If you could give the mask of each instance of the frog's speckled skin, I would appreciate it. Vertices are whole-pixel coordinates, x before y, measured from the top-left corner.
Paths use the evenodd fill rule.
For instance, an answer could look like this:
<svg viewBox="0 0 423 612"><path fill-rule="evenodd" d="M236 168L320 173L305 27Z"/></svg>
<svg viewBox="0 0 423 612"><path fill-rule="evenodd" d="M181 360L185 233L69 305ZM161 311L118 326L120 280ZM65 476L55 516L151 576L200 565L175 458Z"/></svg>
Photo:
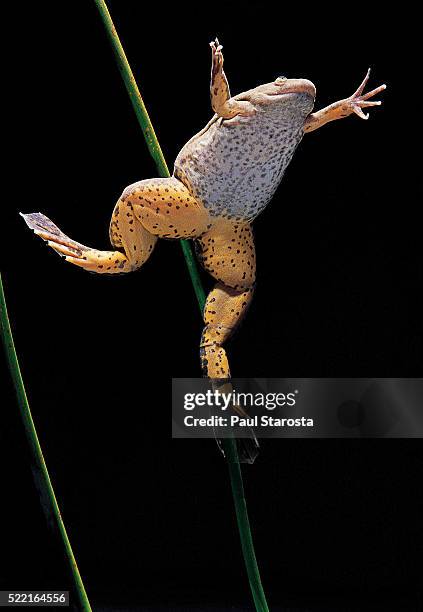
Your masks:
<svg viewBox="0 0 423 612"><path fill-rule="evenodd" d="M213 217L231 218L240 221L251 221L261 212L270 201L297 146L303 137L305 120L312 110L314 97L308 93L292 93L281 96L277 104L276 97L269 103L258 105L256 114L243 122L239 121L234 125L228 120L216 116L205 131L196 136L183 147L176 160L174 175L182 181Z"/></svg>
<svg viewBox="0 0 423 612"><path fill-rule="evenodd" d="M212 45L211 102L215 115L205 128L184 146L176 159L172 178L143 180L126 188L115 206L110 226L110 238L115 250L99 251L73 241L41 213L23 215L28 225L55 250L66 257L67 261L93 272L111 274L128 272L139 268L149 257L158 238L192 238L196 240L196 251L203 265L218 282L207 298L204 314L205 326L201 342L201 356L204 373L211 378L230 378L229 366L223 345L244 314L252 298L256 271L254 242L250 223L265 207L271 199L295 150L305 133L314 130L328 122L355 113L366 120L362 108L380 104L369 99L383 89L384 85L363 95L369 73L353 96L335 103L316 113L312 113L315 94L315 86L309 80L280 78L231 98L223 66L222 48L217 40Z"/></svg>

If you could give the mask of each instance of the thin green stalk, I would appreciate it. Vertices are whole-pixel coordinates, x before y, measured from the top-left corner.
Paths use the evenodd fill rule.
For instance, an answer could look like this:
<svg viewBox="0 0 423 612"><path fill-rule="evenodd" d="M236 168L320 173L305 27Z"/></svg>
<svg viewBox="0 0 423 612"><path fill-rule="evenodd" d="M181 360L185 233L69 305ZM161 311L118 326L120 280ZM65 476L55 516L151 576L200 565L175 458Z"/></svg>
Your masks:
<svg viewBox="0 0 423 612"><path fill-rule="evenodd" d="M149 116L130 66L105 2L101 0L94 0L100 14L120 72L140 126L147 144L148 149L156 165L158 172L161 177L170 177L170 173L162 151ZM182 240L181 244L183 252L197 299L202 310L206 297L200 281L195 260L192 254L189 242Z"/></svg>
<svg viewBox="0 0 423 612"><path fill-rule="evenodd" d="M36 486L39 492L48 522L58 528L63 544L67 560L73 577L75 590L78 596L80 607L84 612L92 611L89 602L78 568L55 495L33 420L24 385L16 352L8 315L2 280L0 272L0 330L8 364L16 393L19 408L25 431L26 437L30 447L33 473Z"/></svg>
<svg viewBox="0 0 423 612"><path fill-rule="evenodd" d="M268 607L262 586L251 534L236 443L234 439L226 439L221 442L228 462L231 484L243 554L252 593L257 612L268 612ZM103 0L94 0L106 30L120 72L145 138L149 151L155 162L160 177L169 177L170 173L136 82L106 4ZM181 240L181 245L201 313L203 312L205 301L205 293L201 283L195 259L189 242Z"/></svg>
<svg viewBox="0 0 423 612"><path fill-rule="evenodd" d="M227 459L235 508L243 555L245 561L250 587L257 612L269 612L265 594L262 585L258 566L255 554L254 545L250 528L246 501L243 484L241 469L237 450L236 441L232 438L222 440L222 445Z"/></svg>

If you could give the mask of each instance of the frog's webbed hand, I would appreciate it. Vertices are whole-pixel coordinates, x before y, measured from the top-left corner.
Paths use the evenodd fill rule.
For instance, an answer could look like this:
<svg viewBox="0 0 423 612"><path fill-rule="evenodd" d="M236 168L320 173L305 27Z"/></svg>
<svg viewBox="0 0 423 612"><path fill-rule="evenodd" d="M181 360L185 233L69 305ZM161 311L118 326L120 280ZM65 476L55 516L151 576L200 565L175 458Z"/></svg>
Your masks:
<svg viewBox="0 0 423 612"><path fill-rule="evenodd" d="M370 116L364 113L363 109L368 107L381 105L381 101L370 101L368 100L385 89L386 85L384 84L364 94L363 93L365 87L368 81L370 74L370 68L361 84L352 96L334 103L315 113L313 113L307 118L305 126L305 132L313 131L318 128L329 122L346 117L354 113L363 119L367 120Z"/></svg>
<svg viewBox="0 0 423 612"><path fill-rule="evenodd" d="M210 45L212 52L212 59L211 80L210 87L211 103L213 111L221 117L225 119L233 118L237 115L248 116L256 112L255 107L249 102L245 100L238 100L231 98L229 86L223 67L223 60L222 47L217 38Z"/></svg>

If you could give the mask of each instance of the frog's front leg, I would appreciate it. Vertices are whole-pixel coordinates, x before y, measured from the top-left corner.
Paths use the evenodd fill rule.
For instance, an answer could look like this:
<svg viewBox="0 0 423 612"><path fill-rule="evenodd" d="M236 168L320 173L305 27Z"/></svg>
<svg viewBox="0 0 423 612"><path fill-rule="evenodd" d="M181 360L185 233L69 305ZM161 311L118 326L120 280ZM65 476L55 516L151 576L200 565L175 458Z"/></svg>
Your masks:
<svg viewBox="0 0 423 612"><path fill-rule="evenodd" d="M353 95L348 98L334 103L315 113L310 114L305 123L305 132L309 132L313 131L327 123L339 119L344 118L354 113L363 119L368 119L369 115L364 113L362 109L368 107L381 105L381 101L370 101L368 100L385 89L386 85L384 84L369 92L362 94L370 75L370 67L365 78Z"/></svg>
<svg viewBox="0 0 423 612"><path fill-rule="evenodd" d="M249 224L225 221L220 221L198 239L196 245L198 249L201 262L206 269L218 282L207 298L204 310L204 319L205 325L202 336L200 353L202 368L205 376L214 379L225 379L230 378L230 371L227 357L223 345L235 329L245 313L253 295L255 279L255 250L251 228Z"/></svg>
<svg viewBox="0 0 423 612"><path fill-rule="evenodd" d="M211 80L210 87L211 103L213 111L223 118L228 119L235 117L236 115L247 116L253 115L256 111L255 107L248 101L244 100L238 100L231 98L229 86L223 67L223 60L222 47L217 39L209 44L212 51L212 59Z"/></svg>

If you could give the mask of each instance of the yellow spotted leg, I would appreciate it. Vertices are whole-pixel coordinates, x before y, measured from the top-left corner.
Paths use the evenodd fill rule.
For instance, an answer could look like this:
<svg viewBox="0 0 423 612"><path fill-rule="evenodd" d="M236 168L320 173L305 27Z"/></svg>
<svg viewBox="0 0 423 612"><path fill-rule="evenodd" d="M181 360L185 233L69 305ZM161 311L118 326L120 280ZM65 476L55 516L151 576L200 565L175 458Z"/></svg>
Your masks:
<svg viewBox="0 0 423 612"><path fill-rule="evenodd" d="M196 245L201 262L205 268L218 282L207 298L204 310L204 318L205 326L202 335L200 353L203 372L208 377L214 379L230 379L230 371L227 356L223 344L229 338L244 315L251 301L253 295L256 269L255 260L255 250L251 228L249 224L222 220L215 224L213 228L199 238Z"/></svg>
<svg viewBox="0 0 423 612"><path fill-rule="evenodd" d="M235 329L245 313L253 295L255 279L255 251L251 227L248 223L210 217L206 209L192 197L187 187L175 177L144 180L130 185L124 190L115 207L110 225L110 239L116 250L105 251L94 249L73 240L66 235L51 221L39 212L22 215L30 228L67 261L89 271L104 274L114 274L130 272L142 266L150 255L158 238L179 239L195 238L199 257L204 267L218 282L207 298L204 313L204 328L201 341L201 358L204 375L213 379L230 379L230 371L226 354L223 345Z"/></svg>
<svg viewBox="0 0 423 612"><path fill-rule="evenodd" d="M41 213L22 214L28 226L52 248L69 262L89 271L104 274L117 274L129 272L137 269L145 263L150 255L158 238L187 238L199 235L211 227L209 216L205 209L196 202L187 189L180 181L173 177L162 179L150 179L136 183L126 188L116 204L110 225L110 240L116 250L100 250L94 249L73 240L66 235L49 219Z"/></svg>

